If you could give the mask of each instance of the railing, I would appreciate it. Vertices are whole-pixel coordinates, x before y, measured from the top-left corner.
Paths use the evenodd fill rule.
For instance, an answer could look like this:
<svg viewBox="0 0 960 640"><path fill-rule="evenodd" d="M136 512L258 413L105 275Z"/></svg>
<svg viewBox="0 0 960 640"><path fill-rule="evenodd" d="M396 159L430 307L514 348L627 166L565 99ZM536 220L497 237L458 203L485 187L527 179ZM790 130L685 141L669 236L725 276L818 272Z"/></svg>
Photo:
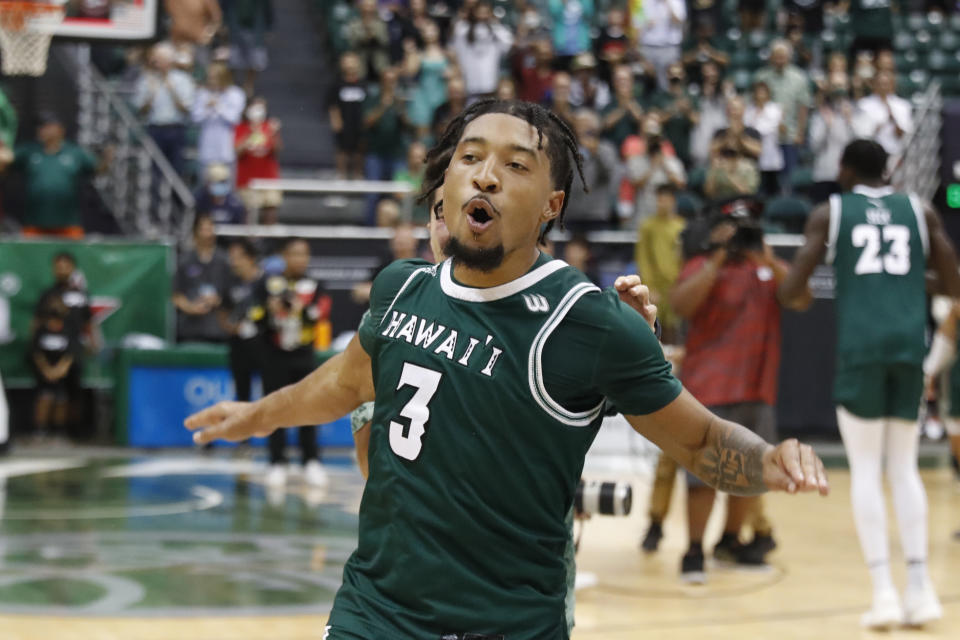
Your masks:
<svg viewBox="0 0 960 640"><path fill-rule="evenodd" d="M77 48L75 62L78 91L78 142L85 147L114 148L113 161L108 168L94 183L105 203L113 213L123 231L149 237L169 236L182 237L188 234L193 219L195 202L192 193L145 130L131 110L89 61L89 47L82 45Z"/></svg>
<svg viewBox="0 0 960 640"><path fill-rule="evenodd" d="M900 155L892 159L891 183L899 191L913 192L925 200L932 199L939 185L940 163L940 145L943 103L939 81L932 81L915 104L914 113L914 128L904 139Z"/></svg>

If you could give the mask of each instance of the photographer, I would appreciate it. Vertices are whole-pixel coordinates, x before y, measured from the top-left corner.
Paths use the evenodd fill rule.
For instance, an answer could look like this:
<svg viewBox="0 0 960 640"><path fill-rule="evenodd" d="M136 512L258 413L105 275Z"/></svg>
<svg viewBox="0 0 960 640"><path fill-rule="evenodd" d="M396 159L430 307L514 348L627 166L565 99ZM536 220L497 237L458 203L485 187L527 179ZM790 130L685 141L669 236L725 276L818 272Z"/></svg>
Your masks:
<svg viewBox="0 0 960 640"><path fill-rule="evenodd" d="M316 367L314 347L318 322L329 316L330 302L318 282L307 274L310 258L309 246L304 239L292 238L286 241L282 253L285 267L282 275L269 276L260 280L254 294L255 302L249 316L260 324L259 330L264 339L263 382L264 395L299 381L311 373ZM327 484L327 474L319 462L316 426L308 425L297 428L302 455L305 482L310 485L319 486ZM276 430L269 437L270 468L266 480L268 487L280 487L286 483L286 430Z"/></svg>
<svg viewBox="0 0 960 640"><path fill-rule="evenodd" d="M745 425L770 443L776 440L775 409L780 353L780 310L776 294L778 283L787 275L787 264L774 257L770 247L764 243L759 219L750 212L759 208L755 202L739 200L724 207L713 219L707 245L686 263L671 294L671 302L676 312L688 321L686 351L681 378L684 385L695 397L718 415ZM758 508L759 497L730 497L724 535L714 550L714 557L743 564L763 564L765 554L775 546L768 526L754 524L755 536L750 544L741 544L738 533L748 513ZM687 582L704 582L703 533L714 502L715 492L688 473L688 518L690 547L682 561L681 576Z"/></svg>

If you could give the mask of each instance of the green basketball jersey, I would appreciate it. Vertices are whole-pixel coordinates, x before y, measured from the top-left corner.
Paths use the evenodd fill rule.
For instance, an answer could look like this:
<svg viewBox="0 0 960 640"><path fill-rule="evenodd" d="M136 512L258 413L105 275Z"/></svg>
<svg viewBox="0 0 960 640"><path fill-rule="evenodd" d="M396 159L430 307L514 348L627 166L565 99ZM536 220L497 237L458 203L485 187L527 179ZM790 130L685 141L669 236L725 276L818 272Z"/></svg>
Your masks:
<svg viewBox="0 0 960 640"><path fill-rule="evenodd" d="M830 211L829 239L827 261L834 264L836 284L837 367L876 363L921 363L925 355L926 293L925 273L928 249L928 235L922 204L914 197L894 192L892 188L871 188L859 186L850 193L832 196L829 201Z"/></svg>
<svg viewBox="0 0 960 640"><path fill-rule="evenodd" d="M571 507L585 455L598 430L606 397L626 413L643 414L659 410L681 392L651 330L637 313L620 302L615 291L602 292L565 262L542 255L524 277L497 287L478 289L457 284L450 261L435 266L421 261L400 261L383 270L373 285L370 311L360 328L360 343L371 356L376 392L369 450L370 476L360 505L359 546L348 562L330 619L332 640L339 630L359 637L437 640L444 634L504 634L509 640L560 639L566 637L564 551L570 535L564 519Z"/></svg>

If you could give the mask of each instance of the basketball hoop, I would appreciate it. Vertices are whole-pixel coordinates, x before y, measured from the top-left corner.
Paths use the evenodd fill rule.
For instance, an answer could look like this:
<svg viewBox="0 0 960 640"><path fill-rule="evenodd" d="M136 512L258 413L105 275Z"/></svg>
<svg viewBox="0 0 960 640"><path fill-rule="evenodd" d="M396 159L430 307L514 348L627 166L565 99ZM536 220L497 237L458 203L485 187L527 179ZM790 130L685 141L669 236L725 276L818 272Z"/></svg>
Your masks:
<svg viewBox="0 0 960 640"><path fill-rule="evenodd" d="M55 30L64 18L64 6L39 2L0 0L0 49L3 75L19 75L42 76L46 70L49 46Z"/></svg>

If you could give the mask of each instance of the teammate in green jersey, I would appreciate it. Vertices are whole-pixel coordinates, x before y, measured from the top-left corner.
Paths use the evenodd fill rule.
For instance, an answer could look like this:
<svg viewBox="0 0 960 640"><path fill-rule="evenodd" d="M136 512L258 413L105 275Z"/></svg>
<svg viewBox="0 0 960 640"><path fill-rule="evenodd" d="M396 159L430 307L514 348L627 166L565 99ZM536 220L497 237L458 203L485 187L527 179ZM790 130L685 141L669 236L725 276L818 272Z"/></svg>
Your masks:
<svg viewBox="0 0 960 640"><path fill-rule="evenodd" d="M918 413L922 393L926 319L926 269L933 269L951 296L960 296L960 281L955 252L933 207L884 184L887 154L877 142L856 139L843 152L838 180L845 191L812 212L805 227L806 243L795 255L793 268L779 288L780 300L786 304L805 296L809 277L824 258L834 266L836 286L837 357L834 390L839 426L851 470L851 494L854 518L862 549L873 579L873 606L862 618L863 626L881 628L903 623L919 625L941 617L942 611L927 571L926 495L917 469ZM902 603L891 579L881 471L885 457L909 580Z"/></svg>
<svg viewBox="0 0 960 640"><path fill-rule="evenodd" d="M359 546L346 565L325 636L331 640L374 638L521 640L566 639L563 549L568 538L565 523L586 453L601 422L605 400L613 402L637 430L712 486L732 493L753 494L768 490L828 492L823 466L810 447L791 440L772 447L746 429L713 416L675 381L655 337L639 314L620 301L615 290L601 291L580 273L538 251L538 239L563 213L578 157L576 138L556 116L537 105L514 101L478 101L451 122L438 147L456 147L444 177L426 187L444 186L443 212L450 236L443 265L401 260L385 269L373 283L370 314L349 346L302 381L254 403L221 403L186 420L200 444L216 438L239 439L289 425L335 420L365 401L376 400L369 451L369 476L360 509Z"/></svg>

